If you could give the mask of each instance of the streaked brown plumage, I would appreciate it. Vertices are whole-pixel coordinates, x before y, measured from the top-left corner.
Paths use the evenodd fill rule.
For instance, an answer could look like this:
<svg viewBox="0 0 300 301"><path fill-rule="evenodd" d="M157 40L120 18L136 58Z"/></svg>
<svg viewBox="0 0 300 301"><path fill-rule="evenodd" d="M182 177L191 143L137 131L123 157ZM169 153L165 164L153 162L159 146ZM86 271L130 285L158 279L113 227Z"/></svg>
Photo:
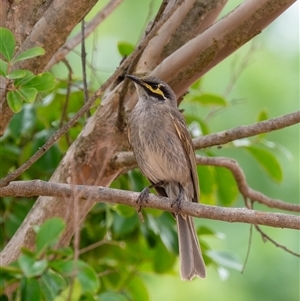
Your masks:
<svg viewBox="0 0 300 301"><path fill-rule="evenodd" d="M132 112L129 119L128 134L129 140L134 152L138 164L142 172L149 180L152 184L163 183L155 188L159 194L178 201L189 201L198 202L200 195L195 156L191 138L185 122L184 118L178 109L175 94L167 84L157 78L151 77L146 77L140 78L130 75L126 76L134 82L138 92L139 100ZM206 271L193 221L191 216L176 215L178 231L181 266L181 278L185 280L191 280L194 276L205 277Z"/></svg>

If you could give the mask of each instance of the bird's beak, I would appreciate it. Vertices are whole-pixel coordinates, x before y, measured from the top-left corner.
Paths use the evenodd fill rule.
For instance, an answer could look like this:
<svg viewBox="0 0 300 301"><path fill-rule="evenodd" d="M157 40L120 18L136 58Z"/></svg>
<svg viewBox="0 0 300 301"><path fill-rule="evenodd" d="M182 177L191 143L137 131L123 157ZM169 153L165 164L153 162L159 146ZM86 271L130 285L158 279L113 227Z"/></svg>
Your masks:
<svg viewBox="0 0 300 301"><path fill-rule="evenodd" d="M125 75L125 76L137 84L141 86L144 86L144 82L139 78L135 76L131 75Z"/></svg>

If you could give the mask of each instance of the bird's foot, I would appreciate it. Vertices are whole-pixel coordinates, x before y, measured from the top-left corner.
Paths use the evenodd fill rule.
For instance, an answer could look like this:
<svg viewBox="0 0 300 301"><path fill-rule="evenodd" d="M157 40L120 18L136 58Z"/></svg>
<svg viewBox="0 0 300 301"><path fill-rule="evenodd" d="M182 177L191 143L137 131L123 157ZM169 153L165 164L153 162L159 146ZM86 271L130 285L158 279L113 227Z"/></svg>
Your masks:
<svg viewBox="0 0 300 301"><path fill-rule="evenodd" d="M182 186L179 183L179 194L176 199L175 198L171 205L172 209L174 206L175 210L175 214L178 214L180 212L181 208L181 204L184 198L184 195Z"/></svg>
<svg viewBox="0 0 300 301"><path fill-rule="evenodd" d="M136 202L139 206L138 211L138 213L141 212L142 207L142 203L144 202L148 202L148 200L150 192L150 188L148 187L147 187L143 189L138 198Z"/></svg>

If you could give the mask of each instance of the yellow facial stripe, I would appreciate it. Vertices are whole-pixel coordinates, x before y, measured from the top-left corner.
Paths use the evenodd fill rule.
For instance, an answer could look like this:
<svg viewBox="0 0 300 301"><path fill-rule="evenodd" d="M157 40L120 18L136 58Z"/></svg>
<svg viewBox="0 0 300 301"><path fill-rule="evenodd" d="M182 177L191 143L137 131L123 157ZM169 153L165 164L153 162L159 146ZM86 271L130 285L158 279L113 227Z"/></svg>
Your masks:
<svg viewBox="0 0 300 301"><path fill-rule="evenodd" d="M143 84L153 93L160 95L164 98L165 98L165 96L161 89L160 88L161 85L159 84L157 89L155 89L150 85L146 83Z"/></svg>

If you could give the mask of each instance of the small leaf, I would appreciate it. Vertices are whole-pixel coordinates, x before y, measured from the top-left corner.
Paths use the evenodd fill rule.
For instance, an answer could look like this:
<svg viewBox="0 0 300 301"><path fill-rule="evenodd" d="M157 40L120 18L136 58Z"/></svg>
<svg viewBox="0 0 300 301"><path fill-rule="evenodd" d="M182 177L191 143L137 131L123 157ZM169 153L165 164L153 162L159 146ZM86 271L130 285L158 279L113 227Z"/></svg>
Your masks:
<svg viewBox="0 0 300 301"><path fill-rule="evenodd" d="M47 301L52 301L62 289L66 288L66 282L64 278L62 276L55 272L51 270L47 270L41 277L41 289L46 298Z"/></svg>
<svg viewBox="0 0 300 301"><path fill-rule="evenodd" d="M25 87L21 87L19 90L19 91L21 94L25 102L26 101L28 103L33 103L35 100L38 92L37 91L35 88Z"/></svg>
<svg viewBox="0 0 300 301"><path fill-rule="evenodd" d="M281 167L278 161L274 155L270 152L264 149L252 146L250 147L245 148L257 161L260 165L267 173L272 179L278 181L278 182L282 180L282 176L283 176Z"/></svg>
<svg viewBox="0 0 300 301"><path fill-rule="evenodd" d="M35 57L40 56L45 54L45 50L43 48L39 47L36 47L29 49L25 51L20 54L15 58L13 59L13 63L17 63L16 62L28 59Z"/></svg>
<svg viewBox="0 0 300 301"><path fill-rule="evenodd" d="M4 78L7 74L8 64L4 61L1 59L0 60L0 76L4 76Z"/></svg>
<svg viewBox="0 0 300 301"><path fill-rule="evenodd" d="M122 57L123 56L128 56L132 53L134 49L134 45L133 45L130 43L122 41L123 42L119 41L117 46L118 48L118 50Z"/></svg>
<svg viewBox="0 0 300 301"><path fill-rule="evenodd" d="M63 220L60 218L51 218L46 221L37 229L36 244L36 252L39 253L43 252L48 246L51 246L55 244L58 240L61 234L65 228L65 224Z"/></svg>
<svg viewBox="0 0 300 301"><path fill-rule="evenodd" d="M232 253L221 251L214 251L210 250L208 251L207 252L207 256L208 255L216 262L223 266L234 269L239 270L243 269L242 268L242 265L239 259Z"/></svg>
<svg viewBox="0 0 300 301"><path fill-rule="evenodd" d="M13 56L15 48L15 40L14 36L12 32L6 28L0 27L0 52L7 61L10 62Z"/></svg>
<svg viewBox="0 0 300 301"><path fill-rule="evenodd" d="M42 260L38 260L38 262L35 258L22 254L18 259L18 261L19 265L23 272L25 276L29 278L32 277L39 276L44 272L48 265L48 261L44 259Z"/></svg>
<svg viewBox="0 0 300 301"><path fill-rule="evenodd" d="M257 121L260 122L268 119L268 115L266 110L265 109L261 111L258 116Z"/></svg>
<svg viewBox="0 0 300 301"><path fill-rule="evenodd" d="M73 301L79 301L82 291L82 287L78 280L75 278L71 285L70 285L65 289L63 290L61 294L54 299L54 301L66 301L64 300Z"/></svg>
<svg viewBox="0 0 300 301"><path fill-rule="evenodd" d="M7 75L6 77L9 79L14 79L21 78L25 77L26 73L26 71L25 70L17 69L19 70L15 70L8 74Z"/></svg>
<svg viewBox="0 0 300 301"><path fill-rule="evenodd" d="M31 71L25 70L26 75L22 78L19 78L15 79L14 84L15 87L20 87L24 85L35 77L35 76Z"/></svg>
<svg viewBox="0 0 300 301"><path fill-rule="evenodd" d="M233 203L236 199L238 195L238 191L236 183L234 178L232 174L228 169L224 168L215 168L216 172L216 176L218 187L218 194L221 205L225 206L229 206L233 204Z"/></svg>
<svg viewBox="0 0 300 301"><path fill-rule="evenodd" d="M16 91L9 91L7 94L7 98L8 104L11 110L15 113L19 112L21 110L23 102L23 100L20 94Z"/></svg>
<svg viewBox="0 0 300 301"><path fill-rule="evenodd" d="M128 301L128 297L127 299L124 295L119 294L121 293L111 292L104 292L99 295L99 300L104 301Z"/></svg>
<svg viewBox="0 0 300 301"><path fill-rule="evenodd" d="M148 291L145 284L142 280L141 278L136 276L128 283L127 288L130 291L132 300L141 300L145 301L149 300L149 296Z"/></svg>
<svg viewBox="0 0 300 301"><path fill-rule="evenodd" d="M209 105L226 106L227 104L227 102L223 97L216 95L206 93L206 94L197 95L191 98L193 99L190 100L194 101L199 102L204 105Z"/></svg>
<svg viewBox="0 0 300 301"><path fill-rule="evenodd" d="M30 87L34 88L39 92L50 90L55 86L55 78L51 73L47 72L45 73L43 73L36 76L28 82L26 83L26 87Z"/></svg>
<svg viewBox="0 0 300 301"><path fill-rule="evenodd" d="M34 278L23 278L21 282L21 300L24 301L38 301L42 299L40 299L41 291L40 286L38 281Z"/></svg>

